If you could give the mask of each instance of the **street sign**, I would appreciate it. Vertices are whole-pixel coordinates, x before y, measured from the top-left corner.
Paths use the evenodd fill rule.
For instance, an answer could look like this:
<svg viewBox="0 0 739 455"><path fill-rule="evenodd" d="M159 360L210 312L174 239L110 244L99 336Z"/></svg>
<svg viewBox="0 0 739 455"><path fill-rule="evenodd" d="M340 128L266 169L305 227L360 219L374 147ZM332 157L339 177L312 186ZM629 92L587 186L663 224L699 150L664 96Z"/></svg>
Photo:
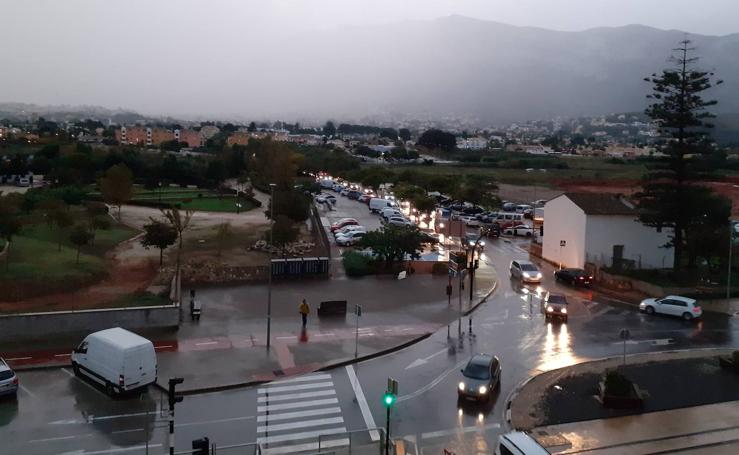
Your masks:
<svg viewBox="0 0 739 455"><path fill-rule="evenodd" d="M392 378L388 378L387 383L387 391L392 394L397 396L398 392L398 381Z"/></svg>
<svg viewBox="0 0 739 455"><path fill-rule="evenodd" d="M621 329L621 330L619 334L620 339L625 340L629 339L630 335L630 331L627 329Z"/></svg>
<svg viewBox="0 0 739 455"><path fill-rule="evenodd" d="M362 307L360 304L356 304L355 307L355 312L356 316L361 317L362 315Z"/></svg>
<svg viewBox="0 0 739 455"><path fill-rule="evenodd" d="M566 241L564 240L560 240L560 247L565 247L566 245Z"/></svg>

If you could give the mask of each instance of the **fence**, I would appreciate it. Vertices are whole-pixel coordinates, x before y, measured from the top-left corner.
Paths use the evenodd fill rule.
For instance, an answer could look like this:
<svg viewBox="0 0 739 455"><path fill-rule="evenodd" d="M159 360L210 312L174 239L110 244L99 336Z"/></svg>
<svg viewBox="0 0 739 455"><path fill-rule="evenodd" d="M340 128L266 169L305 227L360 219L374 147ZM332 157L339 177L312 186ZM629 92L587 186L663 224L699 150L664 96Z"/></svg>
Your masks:
<svg viewBox="0 0 739 455"><path fill-rule="evenodd" d="M276 455L290 453L320 455L383 455L384 449L385 431L381 428L374 428L344 432L339 434L321 435L297 445L272 445L261 443L249 443L225 445L211 444L210 455ZM195 450L183 450L174 452L178 455L192 455ZM391 444L390 453L394 455L395 451Z"/></svg>
<svg viewBox="0 0 739 455"><path fill-rule="evenodd" d="M328 275L330 261L328 257L307 257L303 258L271 259L272 276L275 278L283 278L306 277L314 276L319 277Z"/></svg>
<svg viewBox="0 0 739 455"><path fill-rule="evenodd" d="M319 213L315 205L311 204L310 218L313 232L317 235L321 243L326 255L330 261L331 258L331 246L325 229L321 222Z"/></svg>

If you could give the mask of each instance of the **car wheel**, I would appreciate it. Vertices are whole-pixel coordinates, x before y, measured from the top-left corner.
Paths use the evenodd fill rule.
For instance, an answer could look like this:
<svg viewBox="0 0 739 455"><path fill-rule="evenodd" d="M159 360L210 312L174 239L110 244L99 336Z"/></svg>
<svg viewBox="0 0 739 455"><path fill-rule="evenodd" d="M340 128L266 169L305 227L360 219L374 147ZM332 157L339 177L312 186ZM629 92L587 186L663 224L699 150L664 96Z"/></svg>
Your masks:
<svg viewBox="0 0 739 455"><path fill-rule="evenodd" d="M654 314L655 312L654 308L652 306L648 306L645 308L645 312L650 315Z"/></svg>
<svg viewBox="0 0 739 455"><path fill-rule="evenodd" d="M526 232L526 236L529 237L533 236L532 235L532 233L530 232Z"/></svg>
<svg viewBox="0 0 739 455"><path fill-rule="evenodd" d="M113 395L114 397L114 389L113 385L109 382L106 382L105 388L106 394L112 397Z"/></svg>
<svg viewBox="0 0 739 455"><path fill-rule="evenodd" d="M693 318L692 314L685 312L682 316L683 320L687 321L691 321Z"/></svg>
<svg viewBox="0 0 739 455"><path fill-rule="evenodd" d="M555 280L556 282L560 282L562 281L560 276L559 275L555 273Z"/></svg>

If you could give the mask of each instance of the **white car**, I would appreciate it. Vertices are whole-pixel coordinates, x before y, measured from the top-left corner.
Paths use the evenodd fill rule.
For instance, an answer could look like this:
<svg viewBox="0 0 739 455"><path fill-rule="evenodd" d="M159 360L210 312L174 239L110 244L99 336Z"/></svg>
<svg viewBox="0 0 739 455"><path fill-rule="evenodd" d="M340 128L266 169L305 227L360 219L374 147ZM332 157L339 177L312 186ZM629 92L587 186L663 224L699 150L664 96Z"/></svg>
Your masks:
<svg viewBox="0 0 739 455"><path fill-rule="evenodd" d="M349 225L335 232L334 235L337 239L340 236L346 236L348 233L358 231L366 232L366 228L364 226L358 225Z"/></svg>
<svg viewBox="0 0 739 455"><path fill-rule="evenodd" d="M463 215L458 218L464 222L466 226L473 227L479 227L480 225L480 221L476 219L476 216L472 215Z"/></svg>
<svg viewBox="0 0 739 455"><path fill-rule="evenodd" d="M702 309L697 303L695 299L680 296L671 295L661 298L649 298L642 301L639 305L639 310L651 315L657 313L680 317L687 321L702 317Z"/></svg>
<svg viewBox="0 0 739 455"><path fill-rule="evenodd" d="M7 395L16 396L19 385L19 381L18 378L10 366L0 357L0 396Z"/></svg>
<svg viewBox="0 0 739 455"><path fill-rule="evenodd" d="M403 217L405 216L396 208L388 207L381 210L381 214L383 218L387 220L391 217L396 217L394 216Z"/></svg>
<svg viewBox="0 0 739 455"><path fill-rule="evenodd" d="M344 235L337 236L336 241L337 245L342 246L348 246L353 245L360 241L364 236L368 232L364 231L352 231Z"/></svg>
<svg viewBox="0 0 739 455"><path fill-rule="evenodd" d="M542 274L534 263L527 260L513 260L510 265L510 273L511 277L521 280L524 283L530 282L531 283L539 283L542 279Z"/></svg>
<svg viewBox="0 0 739 455"><path fill-rule="evenodd" d="M409 220L403 217L399 216L392 216L387 220L387 224L397 226L413 226L413 223Z"/></svg>
<svg viewBox="0 0 739 455"><path fill-rule="evenodd" d="M516 236L523 235L521 236L531 237L533 234L533 227L523 224L518 225L505 228L503 233L506 235L511 235Z"/></svg>
<svg viewBox="0 0 739 455"><path fill-rule="evenodd" d="M323 194L320 194L315 197L315 201L319 203L324 203L328 202L332 204L336 204L336 197L332 195L325 194L321 193Z"/></svg>

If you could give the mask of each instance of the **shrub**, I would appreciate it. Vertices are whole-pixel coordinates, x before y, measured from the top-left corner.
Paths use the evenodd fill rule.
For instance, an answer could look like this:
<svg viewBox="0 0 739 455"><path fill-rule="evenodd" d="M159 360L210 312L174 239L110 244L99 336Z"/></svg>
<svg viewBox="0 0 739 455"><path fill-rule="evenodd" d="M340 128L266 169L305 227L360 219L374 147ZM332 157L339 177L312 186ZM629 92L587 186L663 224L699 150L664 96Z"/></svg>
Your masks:
<svg viewBox="0 0 739 455"><path fill-rule="evenodd" d="M607 395L620 396L626 396L630 395L632 388L632 382L622 374L616 371L608 371L605 376L605 392Z"/></svg>
<svg viewBox="0 0 739 455"><path fill-rule="evenodd" d="M366 275L371 273L373 259L354 251L348 251L343 254L343 263L347 276L351 276L353 277Z"/></svg>
<svg viewBox="0 0 739 455"><path fill-rule="evenodd" d="M435 275L445 275L448 273L448 269L449 267L447 263L443 262L437 262L433 264L432 269L432 274Z"/></svg>

